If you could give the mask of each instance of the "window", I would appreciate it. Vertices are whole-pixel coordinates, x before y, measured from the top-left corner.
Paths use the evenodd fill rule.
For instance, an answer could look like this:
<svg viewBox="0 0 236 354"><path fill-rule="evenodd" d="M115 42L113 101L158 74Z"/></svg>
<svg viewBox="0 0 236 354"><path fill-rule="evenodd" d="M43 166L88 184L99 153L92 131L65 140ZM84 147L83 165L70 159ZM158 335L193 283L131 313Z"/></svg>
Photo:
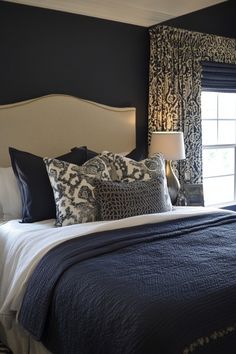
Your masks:
<svg viewBox="0 0 236 354"><path fill-rule="evenodd" d="M202 132L203 154L203 180L205 205L211 205L223 203L230 203L236 201L236 93L224 93L209 91L202 91L201 99L202 119Z"/></svg>

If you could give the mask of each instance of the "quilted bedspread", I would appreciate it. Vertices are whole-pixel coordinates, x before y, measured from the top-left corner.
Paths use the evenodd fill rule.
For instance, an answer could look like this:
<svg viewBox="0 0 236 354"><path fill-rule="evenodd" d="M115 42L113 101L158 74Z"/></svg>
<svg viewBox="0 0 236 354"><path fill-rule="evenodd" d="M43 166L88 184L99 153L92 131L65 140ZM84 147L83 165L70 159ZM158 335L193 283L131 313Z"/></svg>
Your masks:
<svg viewBox="0 0 236 354"><path fill-rule="evenodd" d="M29 281L19 316L19 321L36 339L41 340L48 349L55 354L207 354L236 354L236 214L223 214L219 212L200 216L97 233L64 242L47 253L39 263Z"/></svg>

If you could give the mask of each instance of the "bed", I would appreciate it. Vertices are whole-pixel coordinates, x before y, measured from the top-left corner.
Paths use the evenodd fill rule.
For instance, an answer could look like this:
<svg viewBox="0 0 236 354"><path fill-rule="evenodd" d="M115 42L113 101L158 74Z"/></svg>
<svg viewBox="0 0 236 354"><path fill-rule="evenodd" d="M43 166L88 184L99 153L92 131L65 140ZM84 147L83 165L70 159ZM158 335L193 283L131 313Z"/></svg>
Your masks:
<svg viewBox="0 0 236 354"><path fill-rule="evenodd" d="M236 214L228 211L207 208L175 207L163 212L153 212L110 220L96 221L55 227L55 219L49 219L28 223L13 219L2 223L0 227L0 270L1 274L0 293L0 339L10 347L15 354L58 354L120 354L160 354L234 354L236 345L236 322L235 318L236 296ZM0 107L1 134L0 153L2 166L9 166L9 156L7 150L9 145L44 156L56 156L69 150L73 147L87 145L96 151L108 150L126 154L135 147L135 110L131 108L113 108L63 95L53 95L38 99ZM137 189L146 188L147 182L141 181ZM106 181L110 189L112 183Z"/></svg>

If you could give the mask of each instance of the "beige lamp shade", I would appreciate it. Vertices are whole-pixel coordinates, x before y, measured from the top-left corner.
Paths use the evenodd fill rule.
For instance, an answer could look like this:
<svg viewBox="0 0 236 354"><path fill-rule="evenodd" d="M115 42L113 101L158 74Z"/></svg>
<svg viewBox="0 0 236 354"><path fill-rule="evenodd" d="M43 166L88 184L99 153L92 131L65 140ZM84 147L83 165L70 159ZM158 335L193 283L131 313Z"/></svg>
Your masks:
<svg viewBox="0 0 236 354"><path fill-rule="evenodd" d="M180 160L185 159L185 155L184 142L183 133L181 132L177 132L169 131L167 132L154 132L152 133L150 149L149 150L149 154L150 156L154 154L159 152L163 154L164 158L167 160Z"/></svg>

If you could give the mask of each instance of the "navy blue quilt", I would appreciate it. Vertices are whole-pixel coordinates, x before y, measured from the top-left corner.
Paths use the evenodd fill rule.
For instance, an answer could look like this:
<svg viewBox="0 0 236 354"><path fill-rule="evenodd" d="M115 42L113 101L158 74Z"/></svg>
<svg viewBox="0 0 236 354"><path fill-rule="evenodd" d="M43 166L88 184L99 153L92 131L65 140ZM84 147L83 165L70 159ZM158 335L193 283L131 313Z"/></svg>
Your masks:
<svg viewBox="0 0 236 354"><path fill-rule="evenodd" d="M236 214L216 213L171 221L103 232L67 241L51 250L39 263L28 284L19 316L19 321L36 339L41 340L48 349L55 354L212 354L236 354Z"/></svg>

